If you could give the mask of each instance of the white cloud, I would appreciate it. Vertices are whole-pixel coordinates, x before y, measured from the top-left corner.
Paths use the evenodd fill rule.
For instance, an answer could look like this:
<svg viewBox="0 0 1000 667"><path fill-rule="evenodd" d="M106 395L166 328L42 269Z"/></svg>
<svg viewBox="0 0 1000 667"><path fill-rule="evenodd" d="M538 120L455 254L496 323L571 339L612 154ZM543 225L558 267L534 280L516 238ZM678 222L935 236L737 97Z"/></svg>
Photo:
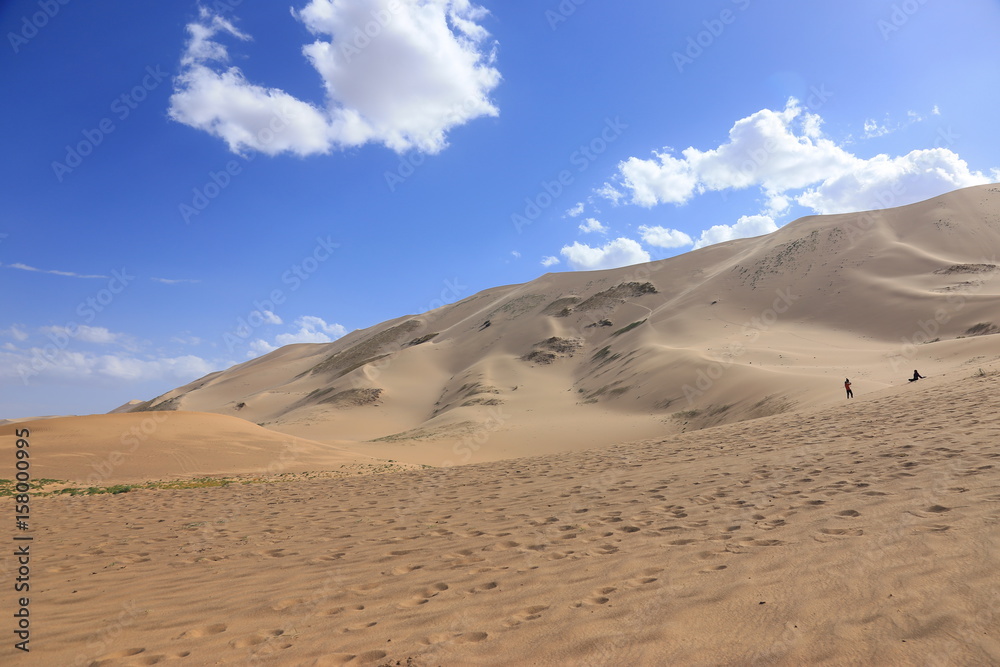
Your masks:
<svg viewBox="0 0 1000 667"><path fill-rule="evenodd" d="M884 124L880 124L872 119L866 119L864 122L864 134L865 138L872 138L882 136L893 132Z"/></svg>
<svg viewBox="0 0 1000 667"><path fill-rule="evenodd" d="M582 214L584 210L584 202L577 202L574 206L567 210L565 215L572 218L578 216Z"/></svg>
<svg viewBox="0 0 1000 667"><path fill-rule="evenodd" d="M700 238L694 244L694 249L696 249L734 239L752 237L770 233L778 229L773 219L764 215L753 215L751 216L742 216L734 225L716 225L702 232Z"/></svg>
<svg viewBox="0 0 1000 667"><path fill-rule="evenodd" d="M650 261L650 256L639 243L631 239L620 237L609 242L602 247L596 248L577 242L562 248L560 252L567 260L571 267L578 270L590 270L614 268Z"/></svg>
<svg viewBox="0 0 1000 667"><path fill-rule="evenodd" d="M941 115L941 113L938 105L934 105L932 111L932 115Z"/></svg>
<svg viewBox="0 0 1000 667"><path fill-rule="evenodd" d="M295 321L295 325L299 327L299 331L292 333L280 334L275 337L276 343L281 346L297 343L326 343L341 337L347 333L346 328L339 324L327 324L322 318L314 316L302 316Z"/></svg>
<svg viewBox="0 0 1000 667"><path fill-rule="evenodd" d="M291 12L317 39L301 48L305 57L321 77L326 95L323 109L294 97L279 88L267 88L247 80L239 67L227 66L228 50L217 38L251 39L227 21L203 9L199 21L188 25L189 38L182 60L183 69L175 81L169 114L175 120L222 138L235 153L253 149L270 155L288 152L304 156L375 141L399 152L415 149L434 154L447 146L447 131L482 116L498 116L498 110L487 97L502 79L495 66L495 45L486 45L488 34L479 23L488 13L468 0L311 0L300 10Z"/></svg>
<svg viewBox="0 0 1000 667"><path fill-rule="evenodd" d="M0 330L0 333L11 337L20 342L26 341L29 336L27 332L23 330L20 326L15 324L4 330Z"/></svg>
<svg viewBox="0 0 1000 667"><path fill-rule="evenodd" d="M698 184L698 178L691 164L685 160L672 157L669 153L654 153L656 160L647 160L631 157L619 164L619 172L625 188L631 191L633 203L649 207L659 203L684 203L693 195ZM619 194L615 188L605 185L605 191L611 193L614 200Z"/></svg>
<svg viewBox="0 0 1000 667"><path fill-rule="evenodd" d="M12 268L32 272L36 272L62 276L86 279L107 279L109 276L97 274L81 274L72 272L57 270L49 270L41 269L20 263L4 265L8 268Z"/></svg>
<svg viewBox="0 0 1000 667"><path fill-rule="evenodd" d="M174 357L152 357L141 358L130 354L96 354L65 349L54 350L49 346L45 348L34 347L24 350L9 350L0 354L0 376L23 379L30 383L47 381L109 379L119 381L165 380L187 382L218 369L232 364L228 362L213 363L193 355Z"/></svg>
<svg viewBox="0 0 1000 667"><path fill-rule="evenodd" d="M676 230L659 226L640 226L639 231L642 237L643 242L652 246L666 248L676 248L691 245L693 242L690 236L683 232Z"/></svg>
<svg viewBox="0 0 1000 667"><path fill-rule="evenodd" d="M583 223L579 225L579 230L584 233L600 233L605 234L608 232L608 228L600 223L596 218L587 218Z"/></svg>
<svg viewBox="0 0 1000 667"><path fill-rule="evenodd" d="M547 267L553 266L559 264L560 260L554 256L544 256L540 262L542 266Z"/></svg>
<svg viewBox="0 0 1000 667"><path fill-rule="evenodd" d="M251 316L255 313L259 316L264 324L271 324L278 325L283 324L283 320L277 315L271 311L267 310L262 310L252 311Z"/></svg>
<svg viewBox="0 0 1000 667"><path fill-rule="evenodd" d="M606 199L611 200L613 204L617 205L626 195L610 183L606 182L594 191L596 194Z"/></svg>
<svg viewBox="0 0 1000 667"><path fill-rule="evenodd" d="M329 324L319 317L313 316L303 316L294 321L294 326L299 327L297 331L275 335L273 344L261 339L253 340L248 344L249 348L248 357L254 357L268 353L286 345L301 343L328 343L341 337L347 333L346 328L339 324Z"/></svg>
<svg viewBox="0 0 1000 667"><path fill-rule="evenodd" d="M515 250L513 251L511 251L512 256L516 258L520 258L521 257L521 253Z"/></svg>
<svg viewBox="0 0 1000 667"><path fill-rule="evenodd" d="M853 169L830 175L820 184L807 190L797 197L795 201L821 214L827 214L883 208L911 203L957 189L991 182L992 178L970 170L967 163L949 149L937 148L911 151L907 155L891 158L883 154L868 160L857 160Z"/></svg>
<svg viewBox="0 0 1000 667"><path fill-rule="evenodd" d="M269 343L262 339L255 339L248 344L250 350L246 355L251 358L263 355L278 349L278 347Z"/></svg>
<svg viewBox="0 0 1000 667"><path fill-rule="evenodd" d="M152 277L151 280L164 284L171 285L187 283L200 283L201 281L197 279L169 279L156 277Z"/></svg>
<svg viewBox="0 0 1000 667"><path fill-rule="evenodd" d="M75 339L79 341L102 344L111 344L123 342L126 337L124 334L113 333L103 327L93 327L86 325L79 325L73 330L63 326L49 326L41 328L41 332L50 337L61 340Z"/></svg>
<svg viewBox="0 0 1000 667"><path fill-rule="evenodd" d="M912 151L902 156L877 155L868 159L856 156L823 134L821 117L804 110L793 97L782 111L764 109L737 121L730 130L728 141L713 149L703 151L689 146L677 157L668 149L650 159L630 158L620 163L614 184L607 183L598 191L615 201L627 196L631 203L648 207L663 203L683 204L702 192L759 187L767 202L765 212L774 215L786 211L791 201L813 209L817 213L841 213L914 203L958 188L991 182L991 177L972 169L954 152L945 148ZM867 129L871 132L881 131L878 124L868 120Z"/></svg>

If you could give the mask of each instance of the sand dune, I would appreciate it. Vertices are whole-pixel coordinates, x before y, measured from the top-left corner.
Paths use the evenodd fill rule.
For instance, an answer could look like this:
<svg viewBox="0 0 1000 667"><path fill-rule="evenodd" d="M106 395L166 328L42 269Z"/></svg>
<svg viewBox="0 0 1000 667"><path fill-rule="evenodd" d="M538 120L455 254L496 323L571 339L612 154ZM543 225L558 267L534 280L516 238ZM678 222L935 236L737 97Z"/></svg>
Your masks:
<svg viewBox="0 0 1000 667"><path fill-rule="evenodd" d="M488 461L543 452L580 450L619 440L648 437L837 403L845 376L863 393L903 385L915 366L932 375L954 370L974 357L998 353L999 338L981 334L1000 333L1000 187L982 185L913 205L866 213L802 218L767 236L732 241L649 264L604 271L548 274L529 283L493 288L427 313L398 318L326 344L290 346L166 393L137 408L180 409L234 415L281 432L323 442L354 440L357 452L431 465Z"/></svg>
<svg viewBox="0 0 1000 667"><path fill-rule="evenodd" d="M31 429L31 474L87 486L225 475L233 484L192 488L156 486L103 495L36 494L32 499L31 654L0 650L0 662L33 665L265 664L270 665L905 665L1000 664L1000 335L1000 187L971 188L907 207L864 214L803 218L766 237L733 241L651 264L601 272L549 274L527 284L493 288L428 313L398 318L327 344L289 346L112 414L8 423L0 427L0 440L13 443L15 428ZM10 585L0 595L2 609L17 609ZM855 399L844 397L843 378L852 379ZM915 367L927 378L907 382Z"/></svg>
<svg viewBox="0 0 1000 667"><path fill-rule="evenodd" d="M1000 539L1000 428L992 417L1000 411L1000 372L992 367L934 378L841 404L597 450L390 475L179 491L140 491L120 496L36 498L40 586L36 610L37 646L23 664L143 665L148 664L399 665L848 664L995 664L1000 661L1000 579L996 577Z"/></svg>
<svg viewBox="0 0 1000 667"><path fill-rule="evenodd" d="M346 451L335 446L276 433L239 419L218 414L179 412L147 412L52 418L0 426L0 438L11 440L16 430L28 429L34 441L44 444L32 462L32 477L66 481L76 485L95 486L218 475L269 475L316 470L337 470L344 466L353 467L385 463L367 456Z"/></svg>

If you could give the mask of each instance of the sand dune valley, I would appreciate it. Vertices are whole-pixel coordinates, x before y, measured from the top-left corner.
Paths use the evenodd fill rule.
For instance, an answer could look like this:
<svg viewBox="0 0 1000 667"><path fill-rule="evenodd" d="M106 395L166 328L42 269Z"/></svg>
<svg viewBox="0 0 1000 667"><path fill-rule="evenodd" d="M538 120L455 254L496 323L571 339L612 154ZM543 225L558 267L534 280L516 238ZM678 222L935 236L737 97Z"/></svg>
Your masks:
<svg viewBox="0 0 1000 667"><path fill-rule="evenodd" d="M31 653L2 648L2 664L49 665L1000 665L1000 185L967 188L913 205L864 213L801 218L766 236L730 241L650 264L593 272L551 273L525 284L496 287L426 313L403 316L325 344L295 344L105 415L12 420L0 426L0 440L12 461L17 431L29 431L32 470ZM17 609L15 593L5 586L2 609ZM845 398L844 378L850 378L855 398ZM17 566L7 557L8 581Z"/></svg>

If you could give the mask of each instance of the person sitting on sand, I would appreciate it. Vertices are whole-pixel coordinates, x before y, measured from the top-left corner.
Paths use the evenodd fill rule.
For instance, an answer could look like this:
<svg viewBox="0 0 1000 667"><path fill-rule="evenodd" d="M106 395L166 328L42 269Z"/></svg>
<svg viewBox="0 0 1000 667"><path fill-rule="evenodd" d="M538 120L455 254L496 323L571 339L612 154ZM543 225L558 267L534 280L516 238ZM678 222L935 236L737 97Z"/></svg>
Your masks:
<svg viewBox="0 0 1000 667"><path fill-rule="evenodd" d="M913 377L908 381L913 382L926 377L921 375L920 375L918 371L915 369L913 373Z"/></svg>
<svg viewBox="0 0 1000 667"><path fill-rule="evenodd" d="M847 397L848 399L853 398L853 392L851 388L851 383L849 379L845 379L845 383L844 384L846 391Z"/></svg>

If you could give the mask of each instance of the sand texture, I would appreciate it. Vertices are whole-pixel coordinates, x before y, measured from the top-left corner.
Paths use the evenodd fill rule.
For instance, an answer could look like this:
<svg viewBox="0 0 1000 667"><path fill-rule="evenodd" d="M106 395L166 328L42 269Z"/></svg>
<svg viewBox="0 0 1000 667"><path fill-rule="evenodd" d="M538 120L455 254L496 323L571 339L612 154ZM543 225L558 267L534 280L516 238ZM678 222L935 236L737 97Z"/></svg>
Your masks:
<svg viewBox="0 0 1000 667"><path fill-rule="evenodd" d="M852 403L592 451L387 475L116 495L37 498L36 650L24 664L144 665L148 664L415 665L831 664L996 664L1000 659L1000 423L1000 373L941 378Z"/></svg>

